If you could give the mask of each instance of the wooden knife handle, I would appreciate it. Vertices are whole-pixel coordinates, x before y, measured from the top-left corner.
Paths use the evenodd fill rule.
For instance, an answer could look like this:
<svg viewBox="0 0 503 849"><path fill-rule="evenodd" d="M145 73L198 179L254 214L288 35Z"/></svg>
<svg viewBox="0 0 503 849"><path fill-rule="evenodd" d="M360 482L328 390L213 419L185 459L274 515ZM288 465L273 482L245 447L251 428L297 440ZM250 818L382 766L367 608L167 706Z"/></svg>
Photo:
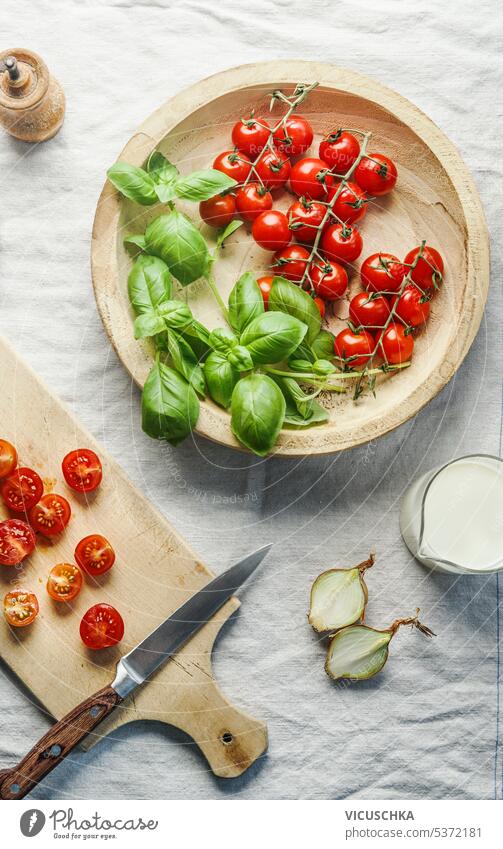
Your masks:
<svg viewBox="0 0 503 849"><path fill-rule="evenodd" d="M21 799L45 776L55 768L70 752L82 740L108 715L121 703L122 699L111 686L107 686L83 702L52 726L17 766L0 772L0 799Z"/></svg>

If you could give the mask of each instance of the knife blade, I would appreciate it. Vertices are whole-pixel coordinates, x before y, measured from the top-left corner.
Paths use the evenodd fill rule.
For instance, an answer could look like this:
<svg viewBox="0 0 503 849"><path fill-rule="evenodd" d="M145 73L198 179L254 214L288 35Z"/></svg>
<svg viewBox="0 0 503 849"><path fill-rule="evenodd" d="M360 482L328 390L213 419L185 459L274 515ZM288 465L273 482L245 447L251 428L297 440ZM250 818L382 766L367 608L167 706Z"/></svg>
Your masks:
<svg viewBox="0 0 503 849"><path fill-rule="evenodd" d="M132 692L147 681L149 677L210 620L215 613L224 605L249 578L270 550L271 545L265 545L232 566L190 598L134 648L119 660L113 682L80 704L52 726L17 766L0 772L0 799L21 799L44 777L50 772L98 725Z"/></svg>

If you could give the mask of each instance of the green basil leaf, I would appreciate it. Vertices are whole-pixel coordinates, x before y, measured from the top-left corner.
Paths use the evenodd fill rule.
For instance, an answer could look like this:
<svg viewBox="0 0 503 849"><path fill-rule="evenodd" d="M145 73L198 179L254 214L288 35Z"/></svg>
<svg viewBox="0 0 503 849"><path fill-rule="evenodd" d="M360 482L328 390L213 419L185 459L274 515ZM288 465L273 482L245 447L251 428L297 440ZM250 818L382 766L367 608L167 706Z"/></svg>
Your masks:
<svg viewBox="0 0 503 849"><path fill-rule="evenodd" d="M314 403L314 399L307 398L304 392L295 379L282 377L274 378L284 395L287 406L293 404L297 413L304 419L309 418L312 412Z"/></svg>
<svg viewBox="0 0 503 849"><path fill-rule="evenodd" d="M157 335L165 330L165 323L161 316L154 310L150 310L149 312L145 312L137 316L134 322L134 338L138 339L150 337Z"/></svg>
<svg viewBox="0 0 503 849"><path fill-rule="evenodd" d="M145 433L154 438L166 440L175 446L184 439L193 429L197 422L199 414L199 403L196 393L189 383L174 370L160 362L156 362L152 368L145 384L142 396L142 427Z"/></svg>
<svg viewBox="0 0 503 849"><path fill-rule="evenodd" d="M325 359L330 360L334 355L334 345L335 337L330 331L322 330L321 331L311 344L311 349L316 359Z"/></svg>
<svg viewBox="0 0 503 849"><path fill-rule="evenodd" d="M263 297L255 277L250 271L241 276L233 288L229 296L229 316L230 324L237 333L242 333L246 326L265 311Z"/></svg>
<svg viewBox="0 0 503 849"><path fill-rule="evenodd" d="M183 330L179 331L183 337L187 339L197 356L199 361L203 359L210 349L209 342L209 331L199 322L194 318Z"/></svg>
<svg viewBox="0 0 503 849"><path fill-rule="evenodd" d="M309 360L305 359L296 359L294 355L288 359L288 365L291 370L295 372L312 372L312 364ZM296 351L294 354L298 353Z"/></svg>
<svg viewBox="0 0 503 849"><path fill-rule="evenodd" d="M200 395L204 396L206 388L202 369L199 364L195 354L188 342L171 330L167 331L169 353L174 367L180 374L182 374Z"/></svg>
<svg viewBox="0 0 503 849"><path fill-rule="evenodd" d="M241 344L248 348L253 360L254 364L276 363L290 356L300 343L306 334L307 326L296 318L281 312L270 311L263 314L248 324L241 336Z"/></svg>
<svg viewBox="0 0 503 849"><path fill-rule="evenodd" d="M136 313L140 314L154 310L163 302L169 300L172 295L172 279L167 265L157 257L142 255L136 259L128 276L128 292L130 301Z"/></svg>
<svg viewBox="0 0 503 849"><path fill-rule="evenodd" d="M188 326L193 319L191 311L187 304L178 300L167 300L158 305L158 313L165 322L165 326L171 329L183 330Z"/></svg>
<svg viewBox="0 0 503 849"><path fill-rule="evenodd" d="M284 426L301 428L304 427L308 427L326 422L329 418L327 410L322 407L318 402L314 401L311 415L306 419L301 416L296 410L293 404L290 407L287 403L287 408L284 419Z"/></svg>
<svg viewBox="0 0 503 849"><path fill-rule="evenodd" d="M207 273L210 259L208 248L206 242L201 234L185 216L176 211L156 217L148 226L145 232L146 246L147 252L162 259L168 266L171 272L180 283L185 286Z"/></svg>
<svg viewBox="0 0 503 849"><path fill-rule="evenodd" d="M218 247L222 246L226 240L228 238L242 226L244 222L240 220L234 219L222 230L218 236L216 243Z"/></svg>
<svg viewBox="0 0 503 849"><path fill-rule="evenodd" d="M335 366L329 360L325 359L318 359L313 363L312 367L312 371L316 374L322 376L326 376L335 372L336 370Z"/></svg>
<svg viewBox="0 0 503 849"><path fill-rule="evenodd" d="M252 374L238 381L232 395L231 406L231 425L232 431L238 440L257 455L264 456L270 452L276 441L282 426L286 408L284 396L279 388L271 378L263 374Z"/></svg>
<svg viewBox="0 0 503 849"><path fill-rule="evenodd" d="M185 177L180 177L177 181L175 188L176 194L180 198L192 201L203 201L211 198L237 185L237 181L222 172L215 169L207 169L193 172Z"/></svg>
<svg viewBox="0 0 503 849"><path fill-rule="evenodd" d="M227 352L227 360L240 372L252 370L254 364L250 352L245 346L238 345Z"/></svg>
<svg viewBox="0 0 503 849"><path fill-rule="evenodd" d="M305 341L309 344L318 336L321 326L321 317L318 309L312 298L301 288L285 278L279 277L274 277L272 287L269 295L268 310L284 312L295 317L308 326Z"/></svg>
<svg viewBox="0 0 503 849"><path fill-rule="evenodd" d="M157 202L157 197L152 177L144 170L128 163L119 161L107 170L107 176L110 181L120 193L129 199L146 206L151 205Z"/></svg>
<svg viewBox="0 0 503 849"><path fill-rule="evenodd" d="M212 399L219 405L227 409L230 405L233 391L240 377L239 373L231 364L221 352L213 351L207 358L203 368L209 393Z"/></svg>
<svg viewBox="0 0 503 849"><path fill-rule="evenodd" d="M126 237L122 240L126 246L135 246L144 252L146 245L145 238L144 234L132 234Z"/></svg>
<svg viewBox="0 0 503 849"><path fill-rule="evenodd" d="M227 328L216 328L210 333L209 340L209 344L215 351L226 352L239 344L239 340L235 334Z"/></svg>
<svg viewBox="0 0 503 849"><path fill-rule="evenodd" d="M158 151L154 151L150 156L147 163L147 170L154 180L156 194L161 202L166 203L172 200L175 196L175 186L179 173L178 169Z"/></svg>

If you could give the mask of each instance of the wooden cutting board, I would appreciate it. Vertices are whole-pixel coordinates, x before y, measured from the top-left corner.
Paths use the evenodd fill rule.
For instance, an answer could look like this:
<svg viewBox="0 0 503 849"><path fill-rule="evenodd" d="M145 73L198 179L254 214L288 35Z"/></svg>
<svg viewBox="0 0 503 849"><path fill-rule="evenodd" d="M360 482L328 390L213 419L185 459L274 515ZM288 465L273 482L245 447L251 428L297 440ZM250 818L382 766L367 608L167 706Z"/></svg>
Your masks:
<svg viewBox="0 0 503 849"><path fill-rule="evenodd" d="M61 538L52 542L41 538L33 555L17 567L0 567L0 591L3 597L14 582L37 593L41 614L31 628L12 630L0 616L0 655L55 719L59 719L82 700L112 681L117 660L214 576L205 564L198 559L189 546L128 480L121 469L0 336L1 387L0 436L16 444L20 463L35 468L43 478L46 491L54 490L69 498L72 506L72 518ZM211 650L221 626L239 606L239 600L233 597L198 634L145 685L124 703L90 739L90 746L113 728L137 719L157 719L183 730L195 740L216 776L231 778L241 774L267 749L267 730L265 724L238 710L222 695L212 675ZM74 562L73 552L79 539L93 532L101 533L113 544L117 560L111 571L97 579L87 578L80 594L70 606L50 599L44 586L51 567L59 562ZM102 601L115 605L125 620L125 637L119 646L94 653L84 647L79 636L80 617L91 605ZM98 452L103 464L103 482L96 493L86 497L70 492L61 473L61 460L69 450L88 446ZM35 742L26 728L26 748ZM1 502L0 519L8 517Z"/></svg>

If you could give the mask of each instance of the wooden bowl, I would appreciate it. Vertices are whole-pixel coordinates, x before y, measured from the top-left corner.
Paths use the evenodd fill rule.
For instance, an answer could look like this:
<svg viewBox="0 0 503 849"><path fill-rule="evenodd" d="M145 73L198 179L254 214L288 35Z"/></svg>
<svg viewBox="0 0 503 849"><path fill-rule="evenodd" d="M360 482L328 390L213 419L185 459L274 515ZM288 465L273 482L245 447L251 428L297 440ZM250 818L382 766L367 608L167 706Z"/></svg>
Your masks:
<svg viewBox="0 0 503 849"><path fill-rule="evenodd" d="M488 236L480 200L469 173L454 146L423 113L400 95L361 75L324 63L282 60L233 68L204 80L178 94L150 116L130 140L118 158L140 166L157 147L184 172L211 165L216 154L231 147L230 134L234 122L253 108L261 115L268 107L268 93L279 87L289 92L297 82L321 82L299 111L311 121L315 131L314 156L320 136L335 126L373 131L369 150L386 152L398 165L400 179L392 195L372 202L361 227L364 243L362 258L381 249L402 257L423 239L441 251L445 261L445 285L433 301L431 318L417 337L411 368L380 381L376 397L365 396L354 403L351 392L328 398L330 419L326 424L302 430L282 430L275 453L288 456L331 453L372 440L407 421L443 388L463 361L479 327L488 290L489 276ZM162 211L162 206L143 208L123 199L107 181L98 202L92 240L92 275L98 307L115 350L137 384L142 386L153 361L151 346L133 340L132 312L128 302L126 282L132 259L122 244L126 233L143 232L146 223ZM225 298L240 274L247 269L266 274L271 255L257 247L244 226L231 237L215 269L219 287ZM240 449L231 432L229 414L207 399L202 405L196 432L220 443ZM224 322L204 283L199 281L182 290L196 316L212 328ZM358 262L351 272L350 294L358 289ZM293 199L287 192L274 206L286 209ZM347 300L335 307L338 316L348 317ZM179 206L198 220L197 205ZM335 333L342 322L332 316L328 325ZM213 240L213 231L204 225L204 232Z"/></svg>

